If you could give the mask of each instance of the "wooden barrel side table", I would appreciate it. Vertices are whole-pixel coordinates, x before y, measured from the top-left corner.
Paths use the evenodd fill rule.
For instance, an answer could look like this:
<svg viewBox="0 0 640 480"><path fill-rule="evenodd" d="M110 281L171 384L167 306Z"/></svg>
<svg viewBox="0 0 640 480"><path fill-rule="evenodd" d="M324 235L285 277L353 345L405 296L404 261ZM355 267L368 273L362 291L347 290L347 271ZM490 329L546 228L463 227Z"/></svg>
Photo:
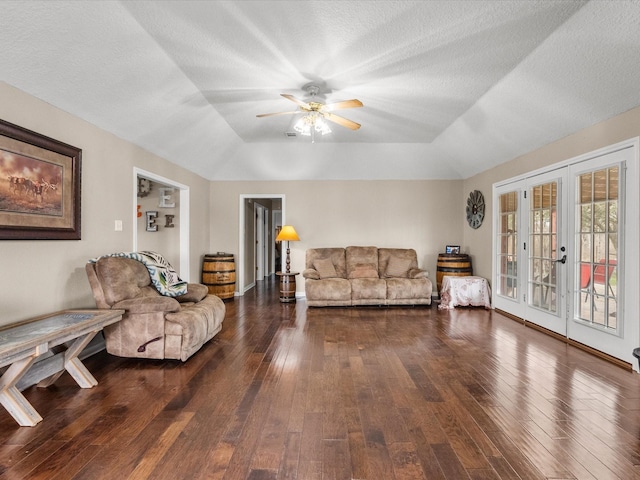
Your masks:
<svg viewBox="0 0 640 480"><path fill-rule="evenodd" d="M291 303L296 302L296 296L295 298L296 288L296 281L295 277L300 273L298 272L275 272L280 278L280 302L285 303Z"/></svg>
<svg viewBox="0 0 640 480"><path fill-rule="evenodd" d="M236 278L235 263L233 254L227 253L219 252L216 254L205 254L202 265L202 283L208 287L209 293L215 295L224 300L233 300L235 288Z"/></svg>
<svg viewBox="0 0 640 480"><path fill-rule="evenodd" d="M438 255L436 276L438 293L440 294L442 287L442 281L444 276L472 276L473 272L471 260L470 256L466 254L450 254L442 253Z"/></svg>

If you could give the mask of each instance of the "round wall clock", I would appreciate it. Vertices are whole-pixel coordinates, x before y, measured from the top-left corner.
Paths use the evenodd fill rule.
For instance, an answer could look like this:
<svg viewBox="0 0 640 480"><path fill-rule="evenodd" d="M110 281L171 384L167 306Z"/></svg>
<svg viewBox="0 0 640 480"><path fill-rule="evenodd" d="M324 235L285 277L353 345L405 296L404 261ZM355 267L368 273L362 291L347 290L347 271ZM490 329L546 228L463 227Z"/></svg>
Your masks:
<svg viewBox="0 0 640 480"><path fill-rule="evenodd" d="M485 204L483 194L479 190L475 190L470 193L467 200L466 215L468 224L475 229L479 228L482 224L485 212Z"/></svg>

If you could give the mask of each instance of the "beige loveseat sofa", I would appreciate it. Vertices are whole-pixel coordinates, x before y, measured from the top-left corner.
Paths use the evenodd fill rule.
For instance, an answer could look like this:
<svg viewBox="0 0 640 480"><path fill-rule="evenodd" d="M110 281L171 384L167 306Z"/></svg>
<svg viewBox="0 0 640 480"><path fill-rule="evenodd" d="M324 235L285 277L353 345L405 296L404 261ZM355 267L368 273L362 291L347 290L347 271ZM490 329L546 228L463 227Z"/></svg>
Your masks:
<svg viewBox="0 0 640 480"><path fill-rule="evenodd" d="M431 305L432 284L425 271L418 268L417 255L414 249L380 248L373 246L350 246L345 248L325 248L307 249L306 254L305 268L303 272L307 305L315 307L326 306L390 305Z"/></svg>
<svg viewBox="0 0 640 480"><path fill-rule="evenodd" d="M113 256L106 256L86 264L86 271L97 307L107 309L124 309L125 313L121 321L104 328L105 343L108 352L116 356L161 359L176 359L185 361L196 352L221 329L226 310L225 304L219 297L209 294L206 285L188 283L184 294L173 297L161 295L153 284L147 267L138 260Z"/></svg>

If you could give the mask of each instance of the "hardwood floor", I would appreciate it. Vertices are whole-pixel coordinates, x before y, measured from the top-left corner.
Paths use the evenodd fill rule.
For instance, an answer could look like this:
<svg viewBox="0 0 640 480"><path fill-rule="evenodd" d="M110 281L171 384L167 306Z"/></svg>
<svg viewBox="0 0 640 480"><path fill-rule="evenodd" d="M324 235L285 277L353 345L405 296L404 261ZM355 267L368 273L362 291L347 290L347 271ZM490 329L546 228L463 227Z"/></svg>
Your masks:
<svg viewBox="0 0 640 480"><path fill-rule="evenodd" d="M25 395L45 419L35 427L19 427L4 410L0 410L0 479L144 479L412 479L640 479L640 375L625 370L494 312L482 309L384 308L379 307L307 309L305 303L279 304L277 284L271 281L228 303L223 330L188 362L121 359L102 352L84 361L100 385L83 391L65 374L52 388L27 388Z"/></svg>

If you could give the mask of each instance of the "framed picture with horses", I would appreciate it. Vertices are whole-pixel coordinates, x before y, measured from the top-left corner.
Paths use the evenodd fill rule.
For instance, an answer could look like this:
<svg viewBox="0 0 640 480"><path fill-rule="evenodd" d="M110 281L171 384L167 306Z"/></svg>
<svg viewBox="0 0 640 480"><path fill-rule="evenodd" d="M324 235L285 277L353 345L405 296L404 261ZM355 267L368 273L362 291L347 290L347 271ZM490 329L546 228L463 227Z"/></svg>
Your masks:
<svg viewBox="0 0 640 480"><path fill-rule="evenodd" d="M5 121L0 120L0 240L38 240L81 240L81 149L69 145Z"/></svg>

